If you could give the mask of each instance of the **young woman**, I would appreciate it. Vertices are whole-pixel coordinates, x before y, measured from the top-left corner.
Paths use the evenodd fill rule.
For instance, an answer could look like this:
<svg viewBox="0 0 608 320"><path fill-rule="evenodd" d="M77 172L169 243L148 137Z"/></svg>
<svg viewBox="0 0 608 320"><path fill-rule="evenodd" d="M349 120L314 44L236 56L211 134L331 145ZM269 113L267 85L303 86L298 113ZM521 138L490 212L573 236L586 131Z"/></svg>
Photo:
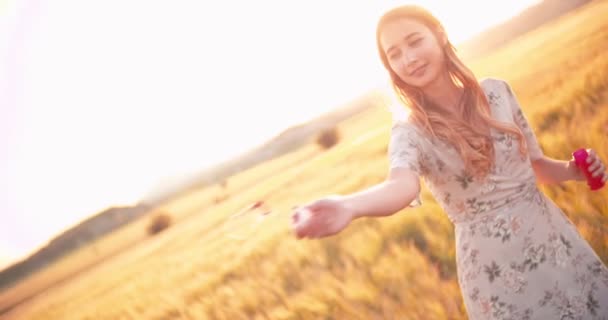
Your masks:
<svg viewBox="0 0 608 320"><path fill-rule="evenodd" d="M324 197L299 208L293 214L293 227L297 238L320 238L339 233L355 218L388 216L404 208L421 205L419 177L423 177L434 197L443 208L455 227L458 279L467 312L472 319L608 319L608 269L563 212L537 188L537 183L557 183L569 180L585 181L584 175L572 161L561 161L544 156L509 84L502 80L489 78L478 81L473 74L459 59L440 22L424 9L416 6L401 6L382 15L377 27L377 45L382 62L389 73L397 96L410 111L408 117L394 121L389 146L390 172L385 182L350 195ZM594 176L602 175L604 183L608 178L605 166L593 150L588 149Z"/></svg>

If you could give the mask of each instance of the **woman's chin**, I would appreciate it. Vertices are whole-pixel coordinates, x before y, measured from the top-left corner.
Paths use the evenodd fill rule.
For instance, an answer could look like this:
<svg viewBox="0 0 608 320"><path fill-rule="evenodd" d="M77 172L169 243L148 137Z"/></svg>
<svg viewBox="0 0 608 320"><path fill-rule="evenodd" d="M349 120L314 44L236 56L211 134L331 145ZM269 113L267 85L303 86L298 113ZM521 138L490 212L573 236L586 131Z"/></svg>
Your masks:
<svg viewBox="0 0 608 320"><path fill-rule="evenodd" d="M428 87L428 86L432 84L436 77L429 73L425 73L424 75L417 77L413 77L409 79L406 83L419 89L423 89Z"/></svg>
<svg viewBox="0 0 608 320"><path fill-rule="evenodd" d="M422 89L426 87L431 83L430 79L426 79L426 77L418 77L420 78L409 79L405 82L409 85L413 87L415 87L419 89Z"/></svg>

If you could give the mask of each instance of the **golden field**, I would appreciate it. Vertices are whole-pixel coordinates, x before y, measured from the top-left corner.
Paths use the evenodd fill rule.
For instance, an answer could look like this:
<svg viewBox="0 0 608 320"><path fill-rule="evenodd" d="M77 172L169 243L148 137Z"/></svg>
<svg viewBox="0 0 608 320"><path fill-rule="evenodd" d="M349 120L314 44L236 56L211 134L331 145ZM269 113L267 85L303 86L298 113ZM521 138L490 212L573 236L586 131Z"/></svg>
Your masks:
<svg viewBox="0 0 608 320"><path fill-rule="evenodd" d="M225 184L197 190L167 203L160 210L173 214L174 226L152 237L145 234L146 218L131 224L65 257L0 294L0 310L37 293L0 316L1 319L448 319L466 319L455 273L453 227L426 188L423 188L423 207L407 209L388 217L359 219L338 235L320 240L295 240L289 228L291 207L330 194L350 193L380 182L386 177L388 165L386 152L392 117L387 109L378 107L351 118L337 126L343 139L333 148L325 150L312 143L300 149L229 178ZM589 5L523 36L483 59L468 62L478 77L499 77L510 82L535 130L545 154L553 158L568 160L572 151L580 147L592 147L608 162L608 27L608 1L594 1ZM544 192L564 210L603 260L608 264L608 236L603 230L608 227L608 187L596 193L589 191L584 182L568 182L560 185L541 186ZM255 213L232 219L227 218L257 200L264 200L273 210L262 219Z"/></svg>

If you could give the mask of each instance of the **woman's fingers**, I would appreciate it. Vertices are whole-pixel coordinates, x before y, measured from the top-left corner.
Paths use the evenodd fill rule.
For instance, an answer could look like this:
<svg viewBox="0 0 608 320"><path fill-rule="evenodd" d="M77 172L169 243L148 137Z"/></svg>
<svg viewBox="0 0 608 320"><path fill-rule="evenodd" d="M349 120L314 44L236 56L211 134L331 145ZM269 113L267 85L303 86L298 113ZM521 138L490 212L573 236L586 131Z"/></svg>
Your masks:
<svg viewBox="0 0 608 320"><path fill-rule="evenodd" d="M307 208L299 208L294 214L292 218L292 225L294 226L297 237L300 238L309 237L314 231L317 228L318 220L316 216L312 211Z"/></svg>
<svg viewBox="0 0 608 320"><path fill-rule="evenodd" d="M595 168L592 172L592 177L596 177L599 176L604 173L605 169L605 168L603 164L600 164L596 170Z"/></svg>
<svg viewBox="0 0 608 320"><path fill-rule="evenodd" d="M591 167L590 165L589 169L592 174L592 177L596 177L603 173L605 171L605 167L601 160L597 157L593 160Z"/></svg>
<svg viewBox="0 0 608 320"><path fill-rule="evenodd" d="M589 165L588 169L591 173L591 177L595 177L599 176L605 172L606 168L597 154L593 149L589 149L587 150L589 157L588 155L587 162L591 165Z"/></svg>
<svg viewBox="0 0 608 320"><path fill-rule="evenodd" d="M589 157L587 161L589 162L588 170L592 172L596 169L596 167L598 164L598 162L596 158Z"/></svg>
<svg viewBox="0 0 608 320"><path fill-rule="evenodd" d="M304 238L311 238L311 239L324 237L329 235L330 227L330 215L324 214L312 213L309 218L303 217L302 212L296 214L294 219L298 221L294 223L296 234L299 239Z"/></svg>
<svg viewBox="0 0 608 320"><path fill-rule="evenodd" d="M319 238L333 235L339 227L336 224L336 216L339 215L340 209L339 196L329 196L312 202L303 207L297 209L292 217L292 223L295 229L298 238ZM309 219L305 219L304 214L307 210L309 214Z"/></svg>
<svg viewBox="0 0 608 320"><path fill-rule="evenodd" d="M310 237L313 238L321 238L326 236L329 235L330 229L330 222L332 222L327 219L330 219L329 215L325 214L327 215L320 215L316 216L314 220L311 224L312 224L312 226L310 230Z"/></svg>

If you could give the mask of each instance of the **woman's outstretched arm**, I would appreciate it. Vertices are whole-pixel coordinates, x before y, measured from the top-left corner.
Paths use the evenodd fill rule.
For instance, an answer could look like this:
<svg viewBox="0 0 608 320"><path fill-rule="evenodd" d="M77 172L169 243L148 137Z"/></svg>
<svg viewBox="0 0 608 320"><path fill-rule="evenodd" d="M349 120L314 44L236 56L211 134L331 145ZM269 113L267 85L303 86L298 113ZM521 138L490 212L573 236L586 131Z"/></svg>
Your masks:
<svg viewBox="0 0 608 320"><path fill-rule="evenodd" d="M338 233L349 225L352 220L366 216L373 217L380 217L394 214L412 203L418 196L420 190L419 177L415 172L407 168L391 168L388 178L383 182L352 194L322 198L297 209L292 216L292 226L297 238L319 238L333 235Z"/></svg>
<svg viewBox="0 0 608 320"><path fill-rule="evenodd" d="M366 216L375 217L392 215L410 205L417 197L420 191L420 184L418 175L409 169L403 168L394 168L390 170L389 175L385 181L369 188L355 193L343 196L342 199L345 205L353 209L353 218L358 218Z"/></svg>

